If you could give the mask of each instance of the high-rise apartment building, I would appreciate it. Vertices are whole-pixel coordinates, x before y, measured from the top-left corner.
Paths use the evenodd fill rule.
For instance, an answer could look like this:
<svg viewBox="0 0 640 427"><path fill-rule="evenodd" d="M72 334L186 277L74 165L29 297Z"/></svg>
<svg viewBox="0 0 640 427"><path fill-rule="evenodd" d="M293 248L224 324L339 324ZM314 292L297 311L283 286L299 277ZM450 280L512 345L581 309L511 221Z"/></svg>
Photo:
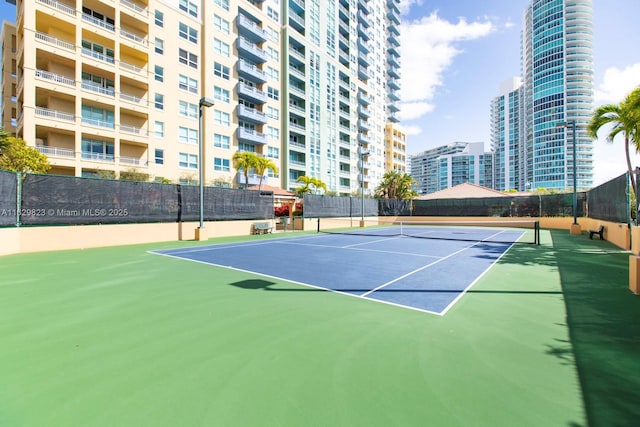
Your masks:
<svg viewBox="0 0 640 427"><path fill-rule="evenodd" d="M154 177L186 182L196 182L201 162L205 184L244 185L244 174L235 170L232 158L237 151L250 151L273 160L279 172L270 172L265 183L293 190L302 175L323 179L329 190L348 195L362 188L371 193L384 173L384 129L387 122L396 122L399 69L399 0L374 1L264 0L23 0L17 2L14 45L9 30L3 30L3 56L8 46L14 46L15 74L3 80L3 97L15 83L14 113L15 133L49 157L54 173L82 176L118 174L132 169ZM359 148L368 153L366 170L358 168ZM257 183L259 177L250 173L248 184ZM199 141L203 141L204 159L200 159ZM4 68L12 62L3 57ZM5 129L12 122L3 118Z"/></svg>
<svg viewBox="0 0 640 427"><path fill-rule="evenodd" d="M385 171L395 171L403 174L407 173L406 142L406 134L393 123L387 123L385 130Z"/></svg>
<svg viewBox="0 0 640 427"><path fill-rule="evenodd" d="M465 182L469 182L493 189L493 154L484 150L484 142L455 142L450 144L427 150L411 156L411 175L417 183L417 192L421 194L429 194Z"/></svg>
<svg viewBox="0 0 640 427"><path fill-rule="evenodd" d="M523 107L523 90L520 78L513 78L502 83L500 87L500 95L492 100L491 105L491 150L494 154L494 189L501 190L519 189L526 180L524 174L526 158L524 151L525 145L522 140L524 120Z"/></svg>
<svg viewBox="0 0 640 427"><path fill-rule="evenodd" d="M576 170L577 188L590 188L593 183L593 142L587 135L585 127L589 120L594 107L593 96L594 79L593 62L592 0L532 0L525 13L522 32L522 75L524 86L524 130L523 141L525 145L523 160L526 168L525 179L518 183L518 189L537 188L562 189L573 188L573 174ZM575 158L574 160L573 132L575 128Z"/></svg>

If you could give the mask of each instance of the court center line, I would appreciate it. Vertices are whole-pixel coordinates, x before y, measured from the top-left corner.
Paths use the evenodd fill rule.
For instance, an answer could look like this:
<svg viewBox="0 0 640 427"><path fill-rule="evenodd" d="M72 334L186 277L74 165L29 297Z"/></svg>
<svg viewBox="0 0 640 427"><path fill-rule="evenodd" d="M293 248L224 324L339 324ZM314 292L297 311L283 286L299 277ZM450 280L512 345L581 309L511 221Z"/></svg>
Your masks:
<svg viewBox="0 0 640 427"><path fill-rule="evenodd" d="M385 283L361 295L362 297L366 297L371 294L388 286L403 279L423 270L428 268L445 260L453 256L471 248L481 243L485 243L484 241L480 241L468 246L463 248L437 260L403 275ZM488 237L491 238L500 233L500 232Z"/></svg>
<svg viewBox="0 0 640 427"><path fill-rule="evenodd" d="M440 259L441 257L433 255L426 255L413 253L409 253L394 251L378 250L374 249L358 248L354 248L347 246L337 246L316 244L304 243L298 243L287 241L274 241L274 243L289 245L294 245L307 246L327 248L336 249L342 249L358 251L373 252L389 254L394 254L408 256L413 256L427 258L433 258Z"/></svg>

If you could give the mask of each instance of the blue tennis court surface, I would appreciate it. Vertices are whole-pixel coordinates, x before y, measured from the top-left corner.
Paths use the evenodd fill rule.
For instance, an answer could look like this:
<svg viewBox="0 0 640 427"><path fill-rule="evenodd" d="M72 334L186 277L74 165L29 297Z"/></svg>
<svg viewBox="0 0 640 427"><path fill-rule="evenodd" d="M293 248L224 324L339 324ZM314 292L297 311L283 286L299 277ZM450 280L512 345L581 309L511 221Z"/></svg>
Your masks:
<svg viewBox="0 0 640 427"><path fill-rule="evenodd" d="M511 247L511 243L479 242L423 239L401 236L375 236L328 234L317 234L229 244L225 244L156 251L152 253L244 271L292 282L303 285L427 312L442 315ZM500 233L511 233L510 239L515 242L523 232L518 230L508 230Z"/></svg>

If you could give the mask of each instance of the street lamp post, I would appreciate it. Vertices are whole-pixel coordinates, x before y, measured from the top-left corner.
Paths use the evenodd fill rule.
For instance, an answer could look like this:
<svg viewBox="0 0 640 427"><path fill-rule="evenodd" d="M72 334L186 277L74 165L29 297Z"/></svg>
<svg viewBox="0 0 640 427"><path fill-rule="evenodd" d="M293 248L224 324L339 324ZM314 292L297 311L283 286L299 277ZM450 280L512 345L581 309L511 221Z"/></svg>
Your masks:
<svg viewBox="0 0 640 427"><path fill-rule="evenodd" d="M369 151L366 151L361 144L359 147L359 151L360 157L359 155L360 165L360 179L361 201L361 218L360 227L364 227L364 169L364 157L370 155Z"/></svg>
<svg viewBox="0 0 640 427"><path fill-rule="evenodd" d="M576 120L568 120L567 121L556 124L556 127L566 128L570 127L572 131L572 146L573 168L573 223L571 227L571 234L581 234L581 230L580 226L577 221L577 166L576 143Z"/></svg>
<svg viewBox="0 0 640 427"><path fill-rule="evenodd" d="M207 108L214 105L214 100L204 97L199 100L199 127L198 131L199 145L199 227L196 234L196 240L207 240L204 223L204 154L203 131L203 108Z"/></svg>

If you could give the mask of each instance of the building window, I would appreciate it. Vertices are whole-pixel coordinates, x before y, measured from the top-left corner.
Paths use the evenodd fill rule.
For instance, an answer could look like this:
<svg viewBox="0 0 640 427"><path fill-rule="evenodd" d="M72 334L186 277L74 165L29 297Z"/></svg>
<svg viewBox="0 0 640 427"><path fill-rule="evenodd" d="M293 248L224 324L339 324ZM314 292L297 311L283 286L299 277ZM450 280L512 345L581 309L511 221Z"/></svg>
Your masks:
<svg viewBox="0 0 640 427"><path fill-rule="evenodd" d="M269 126L267 128L267 138L275 140L279 140L279 130L280 129Z"/></svg>
<svg viewBox="0 0 640 427"><path fill-rule="evenodd" d="M155 149L155 164L159 165L163 165L164 163L164 150L160 149Z"/></svg>
<svg viewBox="0 0 640 427"><path fill-rule="evenodd" d="M228 172L230 171L230 163L229 159L217 158L218 157L214 158L214 169L215 171Z"/></svg>
<svg viewBox="0 0 640 427"><path fill-rule="evenodd" d="M155 10L155 25L157 25L159 27L163 27L164 25L164 16L163 12L159 11L160 10Z"/></svg>
<svg viewBox="0 0 640 427"><path fill-rule="evenodd" d="M267 157L269 158L273 158L278 159L279 157L279 148L277 147L272 147L270 146L266 148L268 148Z"/></svg>
<svg viewBox="0 0 640 427"><path fill-rule="evenodd" d="M271 118L272 119L279 120L279 109L272 107L268 106L270 107L267 107L267 117Z"/></svg>
<svg viewBox="0 0 640 427"><path fill-rule="evenodd" d="M179 62L183 64L188 65L189 67L197 69L198 65L198 59L197 55L191 53L185 50L180 48L179 51Z"/></svg>
<svg viewBox="0 0 640 427"><path fill-rule="evenodd" d="M164 76L164 72L163 67L157 65L154 67L155 73L155 79L156 81L163 82Z"/></svg>
<svg viewBox="0 0 640 427"><path fill-rule="evenodd" d="M271 87L268 87L268 91L267 93L268 97L274 100L279 100L279 90Z"/></svg>
<svg viewBox="0 0 640 427"><path fill-rule="evenodd" d="M214 52L218 54L225 57L229 57L230 53L230 48L228 44L223 42L222 41L218 39L214 39Z"/></svg>
<svg viewBox="0 0 640 427"><path fill-rule="evenodd" d="M193 154L183 153L179 153L179 167L181 168L194 169L198 169L198 156Z"/></svg>
<svg viewBox="0 0 640 427"><path fill-rule="evenodd" d="M268 7L267 10L267 15L272 19L277 22L279 22L279 14L277 10L270 7Z"/></svg>
<svg viewBox="0 0 640 427"><path fill-rule="evenodd" d="M186 102L187 101L179 101L179 114L182 116L195 119L198 118L198 105Z"/></svg>
<svg viewBox="0 0 640 427"><path fill-rule="evenodd" d="M214 112L214 120L215 124L226 126L230 126L230 115L227 113L222 111L216 110Z"/></svg>
<svg viewBox="0 0 640 427"><path fill-rule="evenodd" d="M214 62L214 75L215 75L222 78L226 80L229 80L229 68L221 64L216 62L215 64Z"/></svg>
<svg viewBox="0 0 640 427"><path fill-rule="evenodd" d="M182 10L186 12L190 15L194 17L198 17L198 5L195 3L191 2L187 0L180 0L179 2L179 6L180 10Z"/></svg>
<svg viewBox="0 0 640 427"><path fill-rule="evenodd" d="M164 138L165 131L164 126L164 122L155 121L154 126L154 134L156 138Z"/></svg>
<svg viewBox="0 0 640 427"><path fill-rule="evenodd" d="M164 51L164 42L162 39L156 38L155 39L154 49L157 54L163 55Z"/></svg>
<svg viewBox="0 0 640 427"><path fill-rule="evenodd" d="M230 149L230 137L228 136L218 134L214 134L214 147L226 149Z"/></svg>
<svg viewBox="0 0 640 427"><path fill-rule="evenodd" d="M276 69L272 67L268 67L267 72L267 74L272 80L279 81L279 71Z"/></svg>
<svg viewBox="0 0 640 427"><path fill-rule="evenodd" d="M164 95L156 93L155 96L155 108L159 110L163 110L164 108Z"/></svg>
<svg viewBox="0 0 640 427"><path fill-rule="evenodd" d="M198 40L198 31L195 29L183 23L179 23L179 37L180 37L193 43L197 44Z"/></svg>
<svg viewBox="0 0 640 427"><path fill-rule="evenodd" d="M198 144L198 133L197 129L193 129L185 127L179 126L179 137L178 139L180 143L196 145Z"/></svg>
<svg viewBox="0 0 640 427"><path fill-rule="evenodd" d="M230 32L230 25L229 21L226 20L217 15L214 15L214 27L219 31L225 34L229 34Z"/></svg>
<svg viewBox="0 0 640 427"><path fill-rule="evenodd" d="M185 90L191 93L197 94L198 92L198 80L197 80L181 74L179 76L179 88L183 90Z"/></svg>
<svg viewBox="0 0 640 427"><path fill-rule="evenodd" d="M214 89L214 98L221 101L225 103L229 103L230 99L230 93L228 90L215 86Z"/></svg>
<svg viewBox="0 0 640 427"><path fill-rule="evenodd" d="M279 62L279 53L278 49L275 49L271 47L268 47L267 50L267 55L273 60L277 62L278 60Z"/></svg>
<svg viewBox="0 0 640 427"><path fill-rule="evenodd" d="M228 11L229 9L229 1L227 0L214 0L214 4L217 6L222 8L223 9Z"/></svg>

